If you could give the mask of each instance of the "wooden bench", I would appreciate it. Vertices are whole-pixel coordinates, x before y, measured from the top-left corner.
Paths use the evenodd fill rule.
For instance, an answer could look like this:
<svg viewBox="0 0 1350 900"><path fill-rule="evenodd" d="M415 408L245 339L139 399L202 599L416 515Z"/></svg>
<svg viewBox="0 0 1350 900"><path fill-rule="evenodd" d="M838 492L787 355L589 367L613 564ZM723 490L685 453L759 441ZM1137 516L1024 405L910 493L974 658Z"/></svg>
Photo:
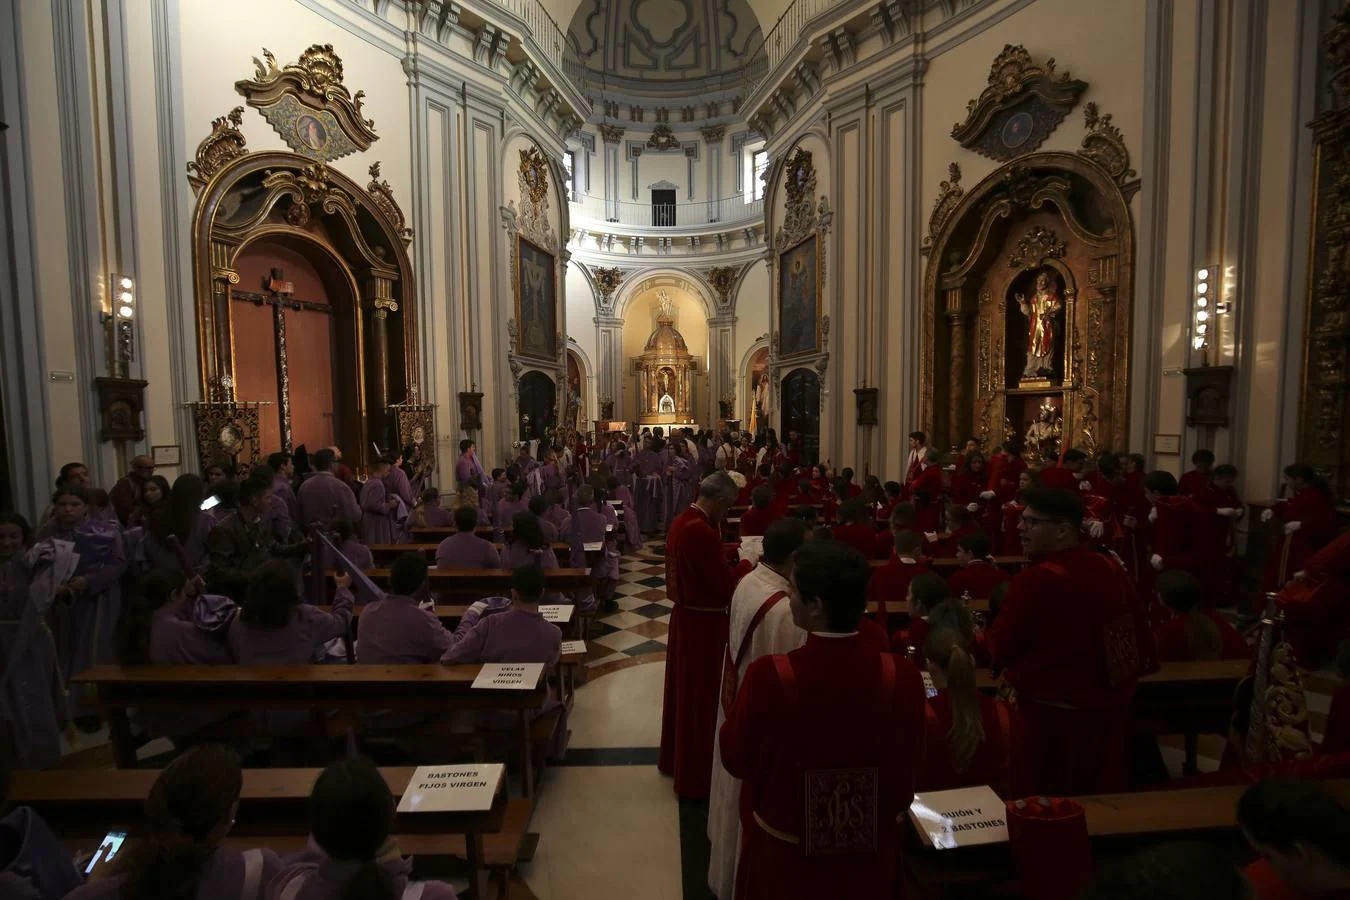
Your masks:
<svg viewBox="0 0 1350 900"><path fill-rule="evenodd" d="M451 527L414 527L408 530L414 541L423 543L430 542L438 543L448 537L458 533L458 529ZM490 526L477 526L474 530L475 534L491 541L496 533L496 528ZM509 538L512 532L511 527L505 527L502 532Z"/></svg>
<svg viewBox="0 0 1350 900"><path fill-rule="evenodd" d="M1024 556L998 556L993 558L993 562L1000 567L1013 571L1017 571L1029 563L1029 559ZM928 563L933 569L952 570L959 568L961 564L955 557L942 557L938 558L929 558ZM869 565L874 569L885 565L889 560L869 560Z"/></svg>
<svg viewBox="0 0 1350 900"><path fill-rule="evenodd" d="M34 808L63 840L100 839L110 829L120 827L133 832L146 824L144 801L161 771L134 769L113 773L106 770L65 770L15 773L10 788L10 800ZM476 897L486 896L488 870L495 870L503 881L519 857L531 813L531 802L523 798L510 799L504 782L489 811L398 813L391 834L400 838L400 849L410 853L409 838L426 854L462 856L467 860ZM258 838L292 837L300 842L294 849L302 849L309 830L308 799L321 769L244 769L239 805L231 835L242 847L274 844ZM396 802L401 798L415 770L411 766L380 769Z"/></svg>
<svg viewBox="0 0 1350 900"><path fill-rule="evenodd" d="M1178 840L1217 840L1243 844L1236 817L1237 802L1250 785L1225 786L1081 796L1074 798L1084 809L1088 834L1093 843L1094 855L1110 856L1139 850L1149 845ZM1011 881L1017 875L1008 843L943 850L933 849L917 832L907 814L904 866L926 896L943 896L945 886ZM1333 779L1322 782L1341 802L1350 802L1350 779Z"/></svg>
<svg viewBox="0 0 1350 900"><path fill-rule="evenodd" d="M433 589L445 592L494 592L502 596L510 596L512 569L452 569L430 568L427 574ZM547 591L571 591L588 589L591 584L591 573L589 568L558 568L544 571L545 587ZM388 583L390 570L386 568L372 568L364 572L376 584L383 587Z"/></svg>
<svg viewBox="0 0 1350 900"><path fill-rule="evenodd" d="M429 561L434 563L439 543L409 543L407 544L374 544L368 546L376 565L387 566L404 554L414 552L423 554ZM571 558L571 544L564 542L554 542L549 545L560 562ZM587 546L586 555L588 563L593 563L598 560L603 547L603 542L599 549L592 550ZM502 543L493 543L494 548L500 553L505 549L506 545Z"/></svg>
<svg viewBox="0 0 1350 900"><path fill-rule="evenodd" d="M97 665L71 678L73 686L90 686L96 693L96 705L108 722L117 767L131 770L136 764L136 750L127 712L128 708L247 710L302 709L309 712L314 736L324 736L329 711L358 715L386 710L443 714L459 710L513 712L519 719L519 745L523 754L522 779L524 796L532 796L534 775L529 716L545 702L549 688L543 672L528 690L473 689L481 665L420 665L183 666L167 665L131 666Z"/></svg>

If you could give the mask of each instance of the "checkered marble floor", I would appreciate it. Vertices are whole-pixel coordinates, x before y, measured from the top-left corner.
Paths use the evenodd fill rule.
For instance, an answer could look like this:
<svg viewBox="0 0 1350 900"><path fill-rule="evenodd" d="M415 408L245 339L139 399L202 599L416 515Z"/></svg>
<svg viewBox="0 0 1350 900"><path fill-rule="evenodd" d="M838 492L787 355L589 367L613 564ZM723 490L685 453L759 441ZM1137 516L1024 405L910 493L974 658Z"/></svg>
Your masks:
<svg viewBox="0 0 1350 900"><path fill-rule="evenodd" d="M587 647L588 657L587 666L593 669L603 665L606 669L615 668L612 664L630 660L634 662L664 661L672 603L666 598L664 570L664 542L652 540L638 552L626 554L620 562L620 578L615 598L620 611L600 618L592 628Z"/></svg>

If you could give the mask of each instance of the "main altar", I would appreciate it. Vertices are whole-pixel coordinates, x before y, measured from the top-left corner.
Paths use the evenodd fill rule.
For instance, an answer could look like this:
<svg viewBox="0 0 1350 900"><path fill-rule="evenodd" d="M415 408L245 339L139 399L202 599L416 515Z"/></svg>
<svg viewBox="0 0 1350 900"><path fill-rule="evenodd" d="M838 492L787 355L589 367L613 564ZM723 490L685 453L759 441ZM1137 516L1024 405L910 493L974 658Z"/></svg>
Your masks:
<svg viewBox="0 0 1350 900"><path fill-rule="evenodd" d="M638 378L639 408L638 423L642 426L693 425L693 382L698 370L698 361L689 353L685 339L674 326L673 299L663 290L658 293L659 311L657 326L650 335L641 355L633 359L633 369Z"/></svg>

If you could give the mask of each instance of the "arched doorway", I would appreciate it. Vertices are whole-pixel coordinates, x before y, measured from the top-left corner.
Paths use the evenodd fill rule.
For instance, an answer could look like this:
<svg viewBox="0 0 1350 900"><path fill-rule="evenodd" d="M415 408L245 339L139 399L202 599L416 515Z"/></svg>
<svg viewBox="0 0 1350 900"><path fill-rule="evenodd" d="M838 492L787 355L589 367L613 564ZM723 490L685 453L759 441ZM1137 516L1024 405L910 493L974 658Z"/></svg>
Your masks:
<svg viewBox="0 0 1350 900"><path fill-rule="evenodd" d="M744 414L743 427L757 436L768 429L769 425L770 398L771 394L768 367L768 348L764 347L752 353L744 373L747 395L747 404Z"/></svg>
<svg viewBox="0 0 1350 900"><path fill-rule="evenodd" d="M779 436L784 441L798 440L802 457L807 464L815 464L819 458L820 418L820 381L816 371L805 368L798 368L789 372L782 382L782 431Z"/></svg>
<svg viewBox="0 0 1350 900"><path fill-rule="evenodd" d="M556 424L555 414L557 400L555 382L541 371L532 371L524 374L519 383L518 394L518 405L519 439L523 441L536 440L543 440L545 436Z"/></svg>
<svg viewBox="0 0 1350 900"><path fill-rule="evenodd" d="M585 420L587 405L587 399L585 395L585 379L583 375L583 368L575 352L569 349L566 354L567 372L567 386L565 396L564 427L583 432L588 431Z"/></svg>

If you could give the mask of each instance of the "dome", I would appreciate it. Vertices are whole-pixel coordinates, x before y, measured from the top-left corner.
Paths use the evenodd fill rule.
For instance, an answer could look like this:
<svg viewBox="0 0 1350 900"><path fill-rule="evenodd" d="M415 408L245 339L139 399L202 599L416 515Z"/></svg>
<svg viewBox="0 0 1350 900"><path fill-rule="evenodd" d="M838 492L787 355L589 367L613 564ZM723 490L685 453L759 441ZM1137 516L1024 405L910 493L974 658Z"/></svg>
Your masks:
<svg viewBox="0 0 1350 900"><path fill-rule="evenodd" d="M763 41L760 25L747 0L581 0L570 22L569 36L588 70L607 79L611 86L635 88L697 81L742 70Z"/></svg>
<svg viewBox="0 0 1350 900"><path fill-rule="evenodd" d="M689 355L685 339L675 327L672 319L663 316L658 321L658 326L650 335L644 347L644 354L663 355Z"/></svg>

